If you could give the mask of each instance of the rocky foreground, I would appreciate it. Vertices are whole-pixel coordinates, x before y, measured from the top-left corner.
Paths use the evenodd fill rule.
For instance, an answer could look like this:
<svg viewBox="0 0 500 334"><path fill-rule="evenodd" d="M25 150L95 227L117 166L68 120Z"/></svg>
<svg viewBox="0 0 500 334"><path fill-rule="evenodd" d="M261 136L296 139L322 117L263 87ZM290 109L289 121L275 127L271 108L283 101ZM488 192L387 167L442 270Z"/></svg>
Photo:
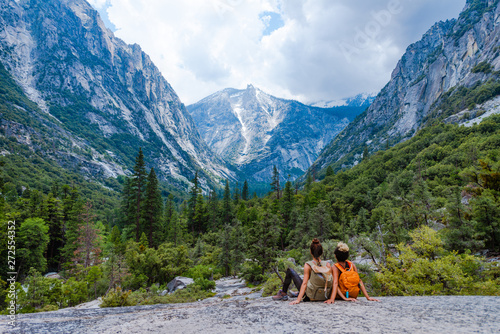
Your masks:
<svg viewBox="0 0 500 334"><path fill-rule="evenodd" d="M13 328L7 325L6 315L0 318L0 332L5 333L163 333L334 333L366 333L500 333L500 297L447 296L437 297L390 297L380 298L380 303L368 302L363 298L356 303L338 301L333 305L310 302L292 306L287 302L272 301L270 297L259 297L254 294L247 294L227 299L215 297L197 303L143 306L116 308L88 308L72 308L51 312L22 315L18 316L17 327Z"/></svg>

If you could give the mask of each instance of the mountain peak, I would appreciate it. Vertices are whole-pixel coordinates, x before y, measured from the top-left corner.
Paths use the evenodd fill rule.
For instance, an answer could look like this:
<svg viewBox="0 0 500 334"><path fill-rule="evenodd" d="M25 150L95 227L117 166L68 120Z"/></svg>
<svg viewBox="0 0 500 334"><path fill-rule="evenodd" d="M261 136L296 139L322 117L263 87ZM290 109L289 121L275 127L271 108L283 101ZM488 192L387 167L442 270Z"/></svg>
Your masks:
<svg viewBox="0 0 500 334"><path fill-rule="evenodd" d="M329 109L323 109L305 105L296 101L278 98L264 92L248 83L246 90L227 89L216 93L194 104L187 107L199 129L201 135L213 150L226 160L239 166L240 170L250 179L261 182L266 181L271 177L273 164L279 166L283 175L289 175L294 179L302 174L317 157L322 148L332 140L349 122L348 118L337 114Z"/></svg>

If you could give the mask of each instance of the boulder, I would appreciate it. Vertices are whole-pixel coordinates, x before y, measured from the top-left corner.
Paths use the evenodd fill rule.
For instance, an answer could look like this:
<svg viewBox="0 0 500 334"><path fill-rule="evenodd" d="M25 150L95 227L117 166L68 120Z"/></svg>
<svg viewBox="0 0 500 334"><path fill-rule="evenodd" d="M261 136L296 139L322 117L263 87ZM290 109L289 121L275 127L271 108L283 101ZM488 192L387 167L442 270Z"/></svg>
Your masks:
<svg viewBox="0 0 500 334"><path fill-rule="evenodd" d="M185 288L187 285L195 283L193 282L195 281L191 278L184 277L178 276L171 281L167 284L167 288L171 293L176 291L177 290Z"/></svg>
<svg viewBox="0 0 500 334"><path fill-rule="evenodd" d="M45 273L44 277L51 278L62 279L62 277L56 272L50 272L46 274Z"/></svg>

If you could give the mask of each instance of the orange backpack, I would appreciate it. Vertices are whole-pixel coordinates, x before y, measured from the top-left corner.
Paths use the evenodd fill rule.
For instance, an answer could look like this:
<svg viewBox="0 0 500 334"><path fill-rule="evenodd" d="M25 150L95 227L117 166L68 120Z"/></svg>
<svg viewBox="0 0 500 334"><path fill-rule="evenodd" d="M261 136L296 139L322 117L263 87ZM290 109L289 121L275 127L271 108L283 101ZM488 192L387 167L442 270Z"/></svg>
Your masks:
<svg viewBox="0 0 500 334"><path fill-rule="evenodd" d="M339 288L341 292L345 295L347 290L349 293L348 298L357 298L360 290L359 286L360 278L358 273L353 269L353 265L351 261L346 261L348 265L348 269L343 268L339 263L334 264L341 272L339 279Z"/></svg>

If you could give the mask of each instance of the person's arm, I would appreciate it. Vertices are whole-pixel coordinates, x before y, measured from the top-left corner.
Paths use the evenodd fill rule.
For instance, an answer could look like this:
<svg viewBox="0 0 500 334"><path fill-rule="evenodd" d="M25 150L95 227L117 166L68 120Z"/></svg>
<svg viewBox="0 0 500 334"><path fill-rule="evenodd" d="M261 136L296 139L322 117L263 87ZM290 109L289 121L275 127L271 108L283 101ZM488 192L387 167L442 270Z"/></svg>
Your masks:
<svg viewBox="0 0 500 334"><path fill-rule="evenodd" d="M305 264L304 267L304 277L300 290L299 294L296 300L291 302L290 301L290 305L294 305L300 303L305 294L306 289L307 287L307 283L309 279L311 271L311 267L307 264Z"/></svg>
<svg viewBox="0 0 500 334"><path fill-rule="evenodd" d="M329 299L324 303L330 304L334 304L336 295L337 295L338 286L338 282L339 272L338 267L337 269L335 265L331 268L333 276L333 280L332 293L330 299Z"/></svg>
<svg viewBox="0 0 500 334"><path fill-rule="evenodd" d="M379 302L379 300L374 298L370 297L369 296L362 280L360 278L359 286L364 295L368 301L375 301ZM355 265L353 264L354 269L357 273L358 271Z"/></svg>

